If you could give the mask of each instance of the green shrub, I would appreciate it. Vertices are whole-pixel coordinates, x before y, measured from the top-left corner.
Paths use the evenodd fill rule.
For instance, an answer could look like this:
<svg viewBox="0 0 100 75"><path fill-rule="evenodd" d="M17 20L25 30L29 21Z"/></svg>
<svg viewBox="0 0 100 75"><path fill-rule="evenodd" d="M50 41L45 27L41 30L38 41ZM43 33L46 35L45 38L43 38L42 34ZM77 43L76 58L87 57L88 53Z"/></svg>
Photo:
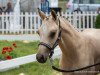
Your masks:
<svg viewBox="0 0 100 75"><path fill-rule="evenodd" d="M95 27L96 28L100 28L100 14L98 14L96 18Z"/></svg>

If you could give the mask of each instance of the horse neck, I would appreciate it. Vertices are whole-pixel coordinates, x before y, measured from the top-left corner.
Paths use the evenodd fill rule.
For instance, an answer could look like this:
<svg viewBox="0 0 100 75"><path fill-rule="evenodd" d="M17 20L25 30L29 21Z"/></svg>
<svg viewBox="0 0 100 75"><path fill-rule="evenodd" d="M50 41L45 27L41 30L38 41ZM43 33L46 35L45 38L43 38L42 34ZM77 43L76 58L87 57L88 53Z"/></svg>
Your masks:
<svg viewBox="0 0 100 75"><path fill-rule="evenodd" d="M61 20L61 28L62 32L61 35L61 39L59 43L59 45L62 51L62 54L69 56L68 55L76 56L77 52L76 51L76 47L78 47L80 43L79 42L77 39L81 39L80 38L79 32L75 30L72 26L73 25L69 25L71 24L63 18L59 19Z"/></svg>

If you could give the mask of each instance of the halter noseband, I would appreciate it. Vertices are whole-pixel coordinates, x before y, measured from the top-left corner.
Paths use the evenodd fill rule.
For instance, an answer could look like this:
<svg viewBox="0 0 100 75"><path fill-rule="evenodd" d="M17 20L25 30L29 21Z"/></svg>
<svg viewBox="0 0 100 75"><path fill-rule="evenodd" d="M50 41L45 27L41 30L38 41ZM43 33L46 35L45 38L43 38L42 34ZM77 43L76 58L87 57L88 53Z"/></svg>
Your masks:
<svg viewBox="0 0 100 75"><path fill-rule="evenodd" d="M61 33L60 24L60 20L58 18L59 22L59 33L57 39L52 47L48 44L43 42L40 42L39 45L43 45L44 46L50 50L49 58L51 58L53 56L55 47L58 45L58 41L59 41L61 37Z"/></svg>

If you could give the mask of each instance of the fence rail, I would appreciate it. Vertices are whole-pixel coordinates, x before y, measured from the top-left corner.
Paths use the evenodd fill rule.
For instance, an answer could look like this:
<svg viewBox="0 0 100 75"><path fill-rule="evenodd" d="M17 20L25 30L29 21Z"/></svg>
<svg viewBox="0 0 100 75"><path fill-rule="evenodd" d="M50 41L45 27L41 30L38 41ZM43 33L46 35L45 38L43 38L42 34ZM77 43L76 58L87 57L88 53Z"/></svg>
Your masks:
<svg viewBox="0 0 100 75"><path fill-rule="evenodd" d="M41 21L39 15L36 13L30 13L32 12L28 13L27 12L25 13L20 13L20 15L13 14L9 14L5 13L7 14L2 13L2 15L0 15L0 34L15 34L13 35L18 34L31 34L36 33L41 24ZM70 22L70 23L80 30L82 30L86 28L93 28L94 26L95 20L98 13L96 12L85 12L81 13L62 13L62 16L65 16Z"/></svg>

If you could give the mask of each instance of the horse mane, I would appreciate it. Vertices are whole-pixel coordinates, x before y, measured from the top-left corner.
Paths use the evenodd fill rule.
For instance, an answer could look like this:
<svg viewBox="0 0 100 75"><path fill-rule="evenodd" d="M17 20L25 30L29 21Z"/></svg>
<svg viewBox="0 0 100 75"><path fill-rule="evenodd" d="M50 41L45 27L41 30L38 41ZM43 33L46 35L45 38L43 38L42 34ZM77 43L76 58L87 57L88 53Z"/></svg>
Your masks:
<svg viewBox="0 0 100 75"><path fill-rule="evenodd" d="M58 17L61 19L59 20L63 20L63 23L64 21L66 25L71 29L75 30L76 32L80 32L77 28L68 21L68 18L67 18L63 16ZM63 29L65 30L65 26Z"/></svg>

